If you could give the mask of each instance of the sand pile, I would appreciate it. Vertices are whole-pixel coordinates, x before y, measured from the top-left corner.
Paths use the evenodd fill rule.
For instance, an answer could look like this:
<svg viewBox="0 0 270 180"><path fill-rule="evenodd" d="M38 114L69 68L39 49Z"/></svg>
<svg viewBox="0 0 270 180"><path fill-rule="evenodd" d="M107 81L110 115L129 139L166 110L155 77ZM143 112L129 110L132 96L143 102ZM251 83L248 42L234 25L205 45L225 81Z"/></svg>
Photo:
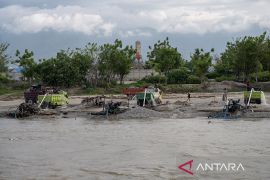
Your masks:
<svg viewBox="0 0 270 180"><path fill-rule="evenodd" d="M161 118L169 118L169 114L160 112L153 110L138 106L133 108L132 108L123 113L118 115L117 117L122 119L135 118L158 118L156 117Z"/></svg>
<svg viewBox="0 0 270 180"><path fill-rule="evenodd" d="M187 101L183 101L177 100L177 101L173 103L176 105L189 106L190 106L190 103Z"/></svg>

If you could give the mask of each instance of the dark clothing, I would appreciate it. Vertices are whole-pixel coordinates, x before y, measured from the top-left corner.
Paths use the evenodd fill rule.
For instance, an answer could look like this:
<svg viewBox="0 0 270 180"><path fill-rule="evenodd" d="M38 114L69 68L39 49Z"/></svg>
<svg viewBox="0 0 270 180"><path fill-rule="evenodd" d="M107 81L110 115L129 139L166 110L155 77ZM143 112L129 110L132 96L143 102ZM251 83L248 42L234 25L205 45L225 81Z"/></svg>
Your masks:
<svg viewBox="0 0 270 180"><path fill-rule="evenodd" d="M190 101L191 96L189 92L188 94L188 98L187 101Z"/></svg>

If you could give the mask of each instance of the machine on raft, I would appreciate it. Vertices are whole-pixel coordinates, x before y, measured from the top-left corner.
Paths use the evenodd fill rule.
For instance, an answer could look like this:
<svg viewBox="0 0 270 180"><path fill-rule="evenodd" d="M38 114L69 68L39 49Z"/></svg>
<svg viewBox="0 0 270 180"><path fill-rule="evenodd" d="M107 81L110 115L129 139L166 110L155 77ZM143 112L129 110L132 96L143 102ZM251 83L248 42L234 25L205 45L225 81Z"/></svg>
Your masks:
<svg viewBox="0 0 270 180"><path fill-rule="evenodd" d="M211 113L208 117L208 118L227 119L235 119L241 117L242 114L243 116L243 113L254 112L252 107L251 104L258 104L265 105L267 104L266 101L265 97L264 92L259 89L257 89L251 88L250 91L244 91L244 105L241 105L240 103L240 99L237 100L229 99L225 105L222 111L218 112Z"/></svg>
<svg viewBox="0 0 270 180"><path fill-rule="evenodd" d="M99 112L91 112L91 115L106 115L106 116L114 114L114 115L117 114L121 113L127 110L128 109L124 109L120 108L121 104L121 102L110 102L108 103L103 105L103 110Z"/></svg>
<svg viewBox="0 0 270 180"><path fill-rule="evenodd" d="M240 103L240 99L237 100L229 99L226 104L225 106L224 104L223 110L220 112L216 112L212 113L207 117L209 118L226 119L235 119L240 117L240 116L239 112L243 109L242 105Z"/></svg>

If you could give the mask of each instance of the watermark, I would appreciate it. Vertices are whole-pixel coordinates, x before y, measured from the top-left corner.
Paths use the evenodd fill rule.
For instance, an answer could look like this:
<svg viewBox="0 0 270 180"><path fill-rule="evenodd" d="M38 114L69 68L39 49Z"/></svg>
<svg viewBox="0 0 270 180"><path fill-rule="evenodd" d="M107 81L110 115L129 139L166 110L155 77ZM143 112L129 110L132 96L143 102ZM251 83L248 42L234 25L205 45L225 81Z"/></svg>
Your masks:
<svg viewBox="0 0 270 180"><path fill-rule="evenodd" d="M237 163L239 162L198 162L198 165L197 163L196 168L192 169L194 160L190 160L178 166L178 168L182 171L191 175L194 175L195 172L205 172L203 171L212 172L234 172L245 171L245 169L242 163L241 162Z"/></svg>
<svg viewBox="0 0 270 180"><path fill-rule="evenodd" d="M270 156L264 155L266 156L246 156L242 155L230 156L221 156L216 155L208 156L196 156L188 154L178 154L176 157L176 168L177 176L184 177L192 177L201 178L206 179L204 178L225 179L246 179L244 178L253 179L270 179L269 166L270 168Z"/></svg>
<svg viewBox="0 0 270 180"><path fill-rule="evenodd" d="M179 169L189 174L193 175L193 172L191 171L192 167L193 160L189 160L191 161L188 161L178 166ZM186 166L189 165L189 169L185 169L185 165Z"/></svg>

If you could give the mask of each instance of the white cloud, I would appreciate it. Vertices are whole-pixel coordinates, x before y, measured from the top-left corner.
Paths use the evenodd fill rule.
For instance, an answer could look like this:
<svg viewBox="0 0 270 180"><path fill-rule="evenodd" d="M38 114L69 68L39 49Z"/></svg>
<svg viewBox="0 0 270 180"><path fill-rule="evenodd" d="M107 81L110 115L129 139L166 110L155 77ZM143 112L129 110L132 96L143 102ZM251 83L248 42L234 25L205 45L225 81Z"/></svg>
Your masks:
<svg viewBox="0 0 270 180"><path fill-rule="evenodd" d="M0 9L0 19L3 29L16 33L21 33L25 32L30 33L36 33L42 31L52 30L60 32L64 31L68 31L79 32L89 35L96 34L102 34L107 35L111 34L113 29L115 25L109 22L104 21L100 15L96 14L92 14L88 12L84 9L78 6L58 6L52 9L42 9L31 7L14 6L10 6L5 8Z"/></svg>
<svg viewBox="0 0 270 180"><path fill-rule="evenodd" d="M37 32L51 30L60 32L65 31L69 31L80 32L89 35L101 34L106 36L114 34L124 37L139 36L151 36L152 32L163 33L169 33L184 34L188 33L199 34L222 32L228 32L230 33L246 31L254 27L258 27L270 30L270 1L266 0L259 0L255 1L249 0L174 0L167 1L159 0L150 0L146 1L140 0L132 0L128 1L124 0L84 1L71 1L67 0L66 2L70 6L63 6L59 5L52 8L49 3L42 7L26 7L17 5L4 7L0 9L0 28L16 33L31 32Z"/></svg>
<svg viewBox="0 0 270 180"><path fill-rule="evenodd" d="M270 28L270 14L267 10L259 13L256 10L250 11L243 9L230 9L225 6L218 5L211 7L173 7L162 10L154 10L142 11L138 13L138 17L148 23L148 27L149 26L155 29L159 32L178 33L189 33L202 34L214 32L219 32L223 31L228 32L240 32L248 29L255 25L259 26L263 28Z"/></svg>
<svg viewBox="0 0 270 180"><path fill-rule="evenodd" d="M153 35L148 31L145 30L145 31L138 29L134 29L136 30L131 30L119 31L119 34L120 36L125 38L130 37L138 36L143 37L149 37Z"/></svg>

